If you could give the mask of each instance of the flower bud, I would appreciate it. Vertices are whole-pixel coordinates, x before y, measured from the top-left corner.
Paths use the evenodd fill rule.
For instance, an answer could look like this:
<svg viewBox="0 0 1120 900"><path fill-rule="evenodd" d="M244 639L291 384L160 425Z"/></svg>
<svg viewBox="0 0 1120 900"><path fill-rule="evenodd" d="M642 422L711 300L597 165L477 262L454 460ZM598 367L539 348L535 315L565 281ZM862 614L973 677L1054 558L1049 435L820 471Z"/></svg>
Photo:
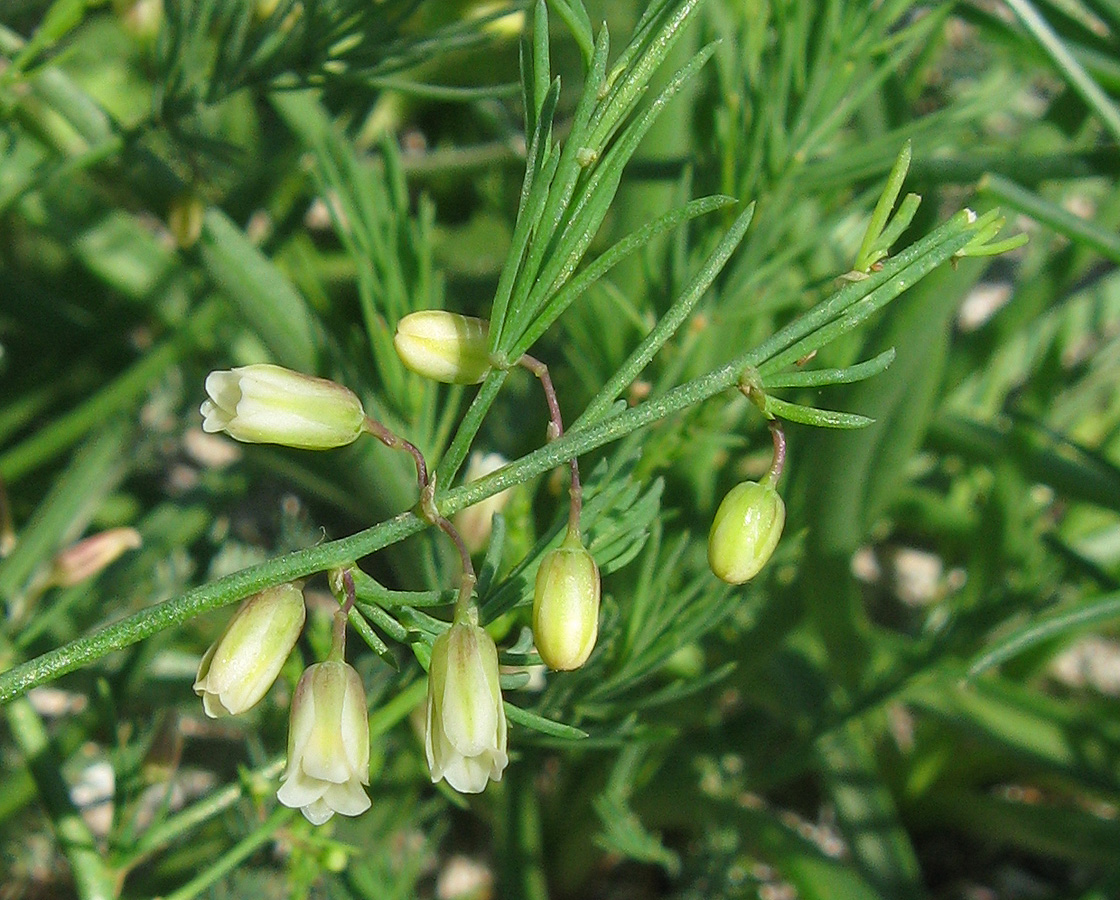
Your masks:
<svg viewBox="0 0 1120 900"><path fill-rule="evenodd" d="M364 429L365 417L361 402L350 390L332 381L303 374L271 364L256 364L225 371L213 371L207 377L205 386L209 397L200 407L205 432L225 431L236 440L251 443L272 443L303 449L326 449L346 445L357 439Z"/></svg>
<svg viewBox="0 0 1120 900"><path fill-rule="evenodd" d="M322 825L336 813L355 817L372 805L363 787L369 783L369 724L364 686L356 670L342 660L331 659L308 667L298 683L292 702L289 733L287 766L277 796L282 805L299 809L312 824Z"/></svg>
<svg viewBox="0 0 1120 900"><path fill-rule="evenodd" d="M539 567L535 583L532 622L535 645L543 662L554 670L570 670L578 668L586 661L594 647L597 636L601 589L599 569L592 555L574 535L570 534L560 546L546 554Z"/></svg>
<svg viewBox="0 0 1120 900"><path fill-rule="evenodd" d="M127 551L141 546L142 540L139 532L130 527L120 527L106 530L83 539L60 551L54 558L48 580L49 584L60 587L70 587L96 575Z"/></svg>
<svg viewBox="0 0 1120 900"><path fill-rule="evenodd" d="M452 788L463 793L480 793L490 780L499 781L507 764L507 726L499 683L498 658L494 642L483 628L471 621L462 621L454 624L434 642L431 655L426 712L425 749L433 783L445 778Z"/></svg>
<svg viewBox="0 0 1120 900"><path fill-rule="evenodd" d="M241 605L221 635L203 657L193 689L203 698L204 711L212 718L242 713L259 702L274 682L300 634L305 618L305 606L302 591L293 584L282 584L249 597Z"/></svg>
<svg viewBox="0 0 1120 900"><path fill-rule="evenodd" d="M397 352L406 367L423 376L446 383L469 384L481 382L491 369L488 348L488 323L484 320L440 310L426 310L407 315L398 322L394 343Z"/></svg>
<svg viewBox="0 0 1120 900"><path fill-rule="evenodd" d="M505 489L457 513L452 522L461 535L469 551L473 554L478 552L486 546L490 537L494 514L502 511L508 504L512 496L512 489ZM464 476L464 483L476 481L504 467L509 462L501 455L496 453L482 454L476 451L471 457Z"/></svg>
<svg viewBox="0 0 1120 900"><path fill-rule="evenodd" d="M768 561L780 539L785 519L785 509L783 501L773 486L766 479L762 483L744 482L737 485L727 494L717 510L709 536L708 555L710 567L716 576L730 584L741 584L754 577Z"/></svg>

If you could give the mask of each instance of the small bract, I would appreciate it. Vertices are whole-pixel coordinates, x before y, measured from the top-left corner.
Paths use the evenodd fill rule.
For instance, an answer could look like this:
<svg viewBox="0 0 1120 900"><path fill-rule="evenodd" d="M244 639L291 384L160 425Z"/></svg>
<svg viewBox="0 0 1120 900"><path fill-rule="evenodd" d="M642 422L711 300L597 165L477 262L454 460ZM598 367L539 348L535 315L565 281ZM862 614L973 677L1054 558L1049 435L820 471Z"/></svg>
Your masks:
<svg viewBox="0 0 1120 900"><path fill-rule="evenodd" d="M532 621L535 646L543 662L554 670L571 670L581 667L593 650L597 637L601 590L599 569L593 557L578 538L570 534L560 546L546 554L539 567L535 583Z"/></svg>
<svg viewBox="0 0 1120 900"><path fill-rule="evenodd" d="M287 766L277 796L282 805L299 809L312 824L322 825L336 813L355 817L372 805L363 787L369 783L369 725L364 687L357 672L345 662L333 659L309 666L299 681L292 702L288 744Z"/></svg>
<svg viewBox="0 0 1120 900"><path fill-rule="evenodd" d="M708 560L713 573L725 582L739 584L750 580L762 569L776 548L784 526L785 516L784 502L773 486L765 480L761 482L743 482L732 488L721 503L714 518L709 537Z"/></svg>
<svg viewBox="0 0 1120 900"><path fill-rule="evenodd" d="M474 621L459 621L437 638L432 647L426 711L425 749L433 784L444 778L452 788L463 793L480 793L490 780L500 781L507 762L507 725L499 683L498 658L494 640Z"/></svg>
<svg viewBox="0 0 1120 900"><path fill-rule="evenodd" d="M424 310L407 315L398 322L394 343L397 353L406 367L420 375L445 383L470 384L481 382L491 369L488 348L488 321L441 310Z"/></svg>
<svg viewBox="0 0 1120 900"><path fill-rule="evenodd" d="M210 433L224 431L237 440L250 443L273 443L301 449L327 449L351 444L363 433L365 422L365 414L361 402L349 389L332 381L304 374L271 364L255 364L230 370L210 372L204 386L209 396L199 409L204 418L203 430Z"/></svg>
<svg viewBox="0 0 1120 900"><path fill-rule="evenodd" d="M248 598L243 602L220 636L203 657L193 688L202 698L205 713L212 718L242 713L260 701L274 682L300 634L305 618L305 606L302 591L293 584L284 584L263 591Z"/></svg>

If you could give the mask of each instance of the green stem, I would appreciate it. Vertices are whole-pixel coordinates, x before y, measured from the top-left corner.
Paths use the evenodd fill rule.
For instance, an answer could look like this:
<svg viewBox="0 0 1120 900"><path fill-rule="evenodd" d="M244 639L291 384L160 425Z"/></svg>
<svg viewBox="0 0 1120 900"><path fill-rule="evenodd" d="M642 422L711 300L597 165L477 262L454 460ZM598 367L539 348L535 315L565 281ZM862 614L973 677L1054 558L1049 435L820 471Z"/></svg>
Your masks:
<svg viewBox="0 0 1120 900"><path fill-rule="evenodd" d="M809 334L863 296L870 284L881 290L880 303L903 292L949 258L973 238L973 225L960 213L924 241L890 261L879 274L844 289L761 344L722 367L640 405L567 434L486 477L450 490L438 500L438 510L447 517L496 493L540 475L565 462L738 385L745 368L759 365L805 334ZM40 684L205 612L235 601L270 586L352 562L422 530L426 523L409 511L346 538L295 552L229 575L133 615L0 674L0 704Z"/></svg>
<svg viewBox="0 0 1120 900"><path fill-rule="evenodd" d="M661 348L675 333L707 291L743 238L753 218L756 204L751 203L737 218L721 241L712 252L689 287L674 303L649 334L633 352L623 365L600 391L573 425L573 430L597 420L607 413L615 399L629 386Z"/></svg>
<svg viewBox="0 0 1120 900"><path fill-rule="evenodd" d="M494 368L486 378L463 419L450 446L439 463L433 480L441 484L450 484L459 470L469 451L471 444L508 374L508 370Z"/></svg>

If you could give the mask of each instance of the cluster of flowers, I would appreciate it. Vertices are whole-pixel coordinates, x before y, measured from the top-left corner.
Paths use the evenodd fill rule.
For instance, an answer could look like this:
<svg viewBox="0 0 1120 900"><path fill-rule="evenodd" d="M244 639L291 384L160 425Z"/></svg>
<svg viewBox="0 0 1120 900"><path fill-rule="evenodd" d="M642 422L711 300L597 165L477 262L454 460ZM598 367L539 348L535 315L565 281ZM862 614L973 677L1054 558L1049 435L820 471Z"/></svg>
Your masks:
<svg viewBox="0 0 1120 900"><path fill-rule="evenodd" d="M433 783L443 779L458 792L476 793L500 778L507 764L507 723L500 689L497 647L480 622L471 594L475 578L466 544L431 504L427 519L452 535L462 552L464 573L452 623L433 643L429 668L424 744ZM292 700L286 769L277 795L281 803L301 810L309 821L321 825L337 813L352 816L369 809L369 736L366 698L361 678L343 659L349 597L336 616L330 657L303 672ZM209 374L205 385L208 397L201 407L205 432L223 432L240 441L321 450L348 445L366 433L416 456L422 508L432 489L420 451L367 416L358 397L341 384L262 363ZM243 713L261 700L279 674L304 626L305 606L300 586L283 583L247 598L201 662L194 687L210 717ZM532 621L535 644L543 662L555 670L571 670L584 665L596 644L601 591L599 569L579 533L580 495L577 466L573 460L569 528L563 542L542 559L535 582ZM775 465L763 483L744 483L733 489L720 506L709 538L709 559L716 576L736 584L753 577L769 558L781 533L785 509L773 485L781 469L777 430ZM468 384L482 381L491 369L485 321L439 311L426 311L407 316L399 323L394 345L404 364L411 370L443 382ZM553 416L548 435L559 438L562 427L546 367L527 356L521 362L542 380Z"/></svg>

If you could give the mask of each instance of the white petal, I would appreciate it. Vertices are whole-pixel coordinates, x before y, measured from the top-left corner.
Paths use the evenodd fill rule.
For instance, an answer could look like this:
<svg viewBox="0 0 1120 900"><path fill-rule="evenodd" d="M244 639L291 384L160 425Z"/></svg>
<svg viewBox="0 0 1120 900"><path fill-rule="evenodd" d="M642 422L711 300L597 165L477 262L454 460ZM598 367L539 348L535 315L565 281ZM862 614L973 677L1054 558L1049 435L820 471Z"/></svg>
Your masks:
<svg viewBox="0 0 1120 900"><path fill-rule="evenodd" d="M215 406L230 413L234 410L240 398L241 392L240 384L241 378L237 370L220 370L210 372L205 381L205 390Z"/></svg>
<svg viewBox="0 0 1120 900"><path fill-rule="evenodd" d="M323 795L323 801L338 813L348 816L356 816L366 811L371 805L370 799L356 779L352 779L342 784L331 785Z"/></svg>
<svg viewBox="0 0 1120 900"><path fill-rule="evenodd" d="M214 433L224 430L229 424L231 417L230 413L218 407L211 400L205 400L200 407L200 413L204 417L203 426L203 430L208 433Z"/></svg>
<svg viewBox="0 0 1120 900"><path fill-rule="evenodd" d="M322 798L328 787L327 784L317 779L309 778L297 767L295 771L288 774L277 792L277 798L282 804L291 808L297 808L304 807Z"/></svg>
<svg viewBox="0 0 1120 900"><path fill-rule="evenodd" d="M217 641L208 648L201 660L193 690L200 695L207 691L212 689L210 685L208 676L211 663L217 647Z"/></svg>
<svg viewBox="0 0 1120 900"><path fill-rule="evenodd" d="M291 706L290 714L287 755L288 759L287 763L289 773L300 766L314 726L315 705L309 677L315 667L311 665L302 675L295 690Z"/></svg>
<svg viewBox="0 0 1120 900"><path fill-rule="evenodd" d="M301 808L301 812L309 822L314 825L321 825L328 821L333 816L335 811L323 800L319 799L312 803Z"/></svg>
<svg viewBox="0 0 1120 900"><path fill-rule="evenodd" d="M225 716L231 715L230 711L221 701L221 696L208 692L202 694L202 700L205 714L211 718L219 718Z"/></svg>
<svg viewBox="0 0 1120 900"><path fill-rule="evenodd" d="M424 737L425 741L425 752L433 782L438 782L442 776L442 766L437 760L434 750L434 733L436 725L433 719L433 701L431 695L431 687L429 681L429 692L425 710L426 724ZM437 769L440 771L437 776Z"/></svg>
<svg viewBox="0 0 1120 900"><path fill-rule="evenodd" d="M456 626L449 643L449 662L442 702L443 730L454 749L465 756L475 756L493 745L497 728L496 713L483 662L479 637L470 627Z"/></svg>
<svg viewBox="0 0 1120 900"><path fill-rule="evenodd" d="M496 782L501 780L504 770L508 764L508 756L502 749L488 754L490 767L489 774L490 779Z"/></svg>
<svg viewBox="0 0 1120 900"><path fill-rule="evenodd" d="M450 786L460 793L481 793L487 785L490 777L490 768L486 761L479 757L466 757L458 756L449 761L443 776Z"/></svg>
<svg viewBox="0 0 1120 900"><path fill-rule="evenodd" d="M347 681L343 699L341 722L341 733L344 752L351 774L359 778L362 784L369 784L369 726L364 687L356 670L348 666L346 670Z"/></svg>

